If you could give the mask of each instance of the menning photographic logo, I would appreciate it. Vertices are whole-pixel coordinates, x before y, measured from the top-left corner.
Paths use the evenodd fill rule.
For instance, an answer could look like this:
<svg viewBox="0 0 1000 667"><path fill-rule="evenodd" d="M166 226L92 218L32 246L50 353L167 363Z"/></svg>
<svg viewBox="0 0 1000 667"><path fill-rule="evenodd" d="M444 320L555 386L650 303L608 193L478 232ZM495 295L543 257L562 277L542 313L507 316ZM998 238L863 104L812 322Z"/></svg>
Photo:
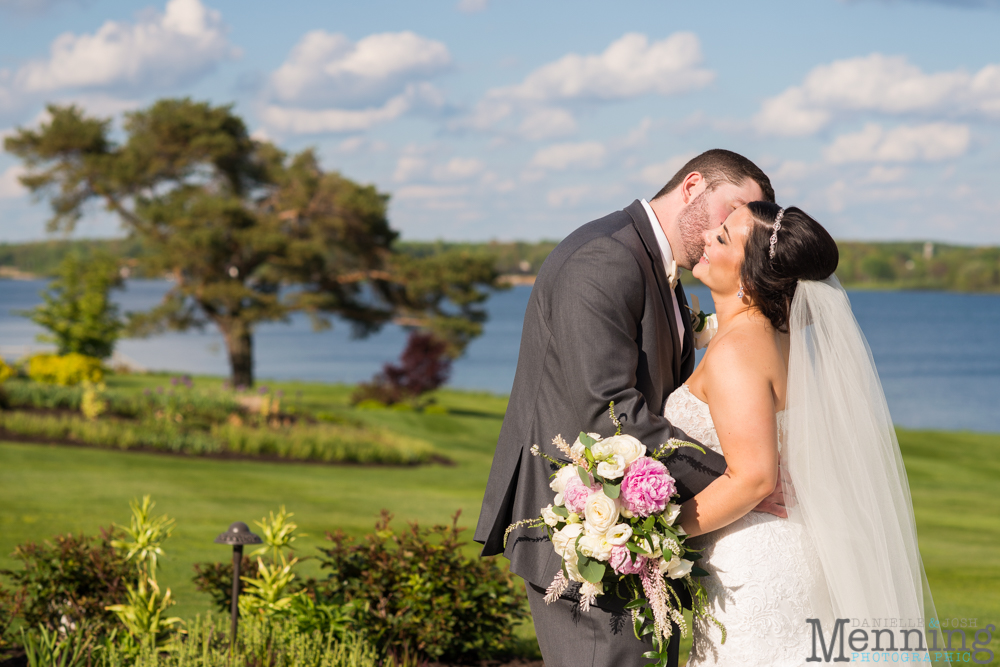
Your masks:
<svg viewBox="0 0 1000 667"><path fill-rule="evenodd" d="M991 623L979 629L977 619L957 619L930 619L924 626L923 619L836 619L828 641L819 619L805 619L811 626L811 654L805 662L938 663L960 663L989 664L995 655L988 647L997 627ZM850 652L850 659L845 650L845 643Z"/></svg>

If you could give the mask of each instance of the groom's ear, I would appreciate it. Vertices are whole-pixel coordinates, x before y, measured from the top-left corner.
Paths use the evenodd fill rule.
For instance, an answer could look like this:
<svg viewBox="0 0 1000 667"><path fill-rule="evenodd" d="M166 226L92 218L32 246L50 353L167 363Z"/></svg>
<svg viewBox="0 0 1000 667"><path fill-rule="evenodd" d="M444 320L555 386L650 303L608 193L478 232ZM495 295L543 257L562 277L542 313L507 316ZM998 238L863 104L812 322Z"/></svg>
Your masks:
<svg viewBox="0 0 1000 667"><path fill-rule="evenodd" d="M700 194L706 190L707 183L700 172L690 172L682 182L679 188L683 203L686 205L690 203Z"/></svg>

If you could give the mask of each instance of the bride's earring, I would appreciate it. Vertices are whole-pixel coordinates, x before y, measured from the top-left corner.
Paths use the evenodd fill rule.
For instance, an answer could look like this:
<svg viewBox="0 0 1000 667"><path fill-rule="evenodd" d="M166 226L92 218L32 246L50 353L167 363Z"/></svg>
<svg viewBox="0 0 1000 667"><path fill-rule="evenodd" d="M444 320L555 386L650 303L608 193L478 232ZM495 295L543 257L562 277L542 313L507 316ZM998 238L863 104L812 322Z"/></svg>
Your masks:
<svg viewBox="0 0 1000 667"><path fill-rule="evenodd" d="M737 298L741 301L744 297L744 290L742 284L743 283L740 283L739 290L737 294Z"/></svg>

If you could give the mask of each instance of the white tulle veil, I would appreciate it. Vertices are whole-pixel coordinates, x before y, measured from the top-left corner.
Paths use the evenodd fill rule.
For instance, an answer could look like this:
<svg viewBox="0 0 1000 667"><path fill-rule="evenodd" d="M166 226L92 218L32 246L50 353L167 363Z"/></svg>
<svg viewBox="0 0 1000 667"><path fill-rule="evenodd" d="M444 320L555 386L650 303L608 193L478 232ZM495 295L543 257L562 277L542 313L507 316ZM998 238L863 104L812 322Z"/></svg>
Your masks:
<svg viewBox="0 0 1000 667"><path fill-rule="evenodd" d="M789 520L803 523L812 537L822 564L829 601L828 618L892 619L926 631L926 622L936 617L919 550L908 481L888 407L868 344L853 314L847 294L835 276L823 281L799 281L791 306L789 322L790 346L785 424L781 461L784 475L791 480L793 492L788 494Z"/></svg>

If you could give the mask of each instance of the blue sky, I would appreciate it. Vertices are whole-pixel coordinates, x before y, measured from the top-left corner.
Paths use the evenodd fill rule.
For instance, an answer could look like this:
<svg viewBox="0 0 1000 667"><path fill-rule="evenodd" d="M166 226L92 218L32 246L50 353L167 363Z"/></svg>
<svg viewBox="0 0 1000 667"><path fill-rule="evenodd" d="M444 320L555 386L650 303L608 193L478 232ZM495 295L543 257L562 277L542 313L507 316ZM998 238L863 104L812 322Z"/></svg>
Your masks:
<svg viewBox="0 0 1000 667"><path fill-rule="evenodd" d="M1000 2L993 0L799 0L744 2L450 0L337 2L201 0L158 0L151 4L118 0L0 0L0 133L40 122L46 102L76 102L97 115L116 116L167 95L233 103L254 133L293 151L315 146L327 167L391 193L390 221L408 239L558 239L584 222L653 194L687 158L707 148L726 147L751 157L772 176L781 204L802 206L841 239L921 239L978 244L1000 244ZM43 238L47 206L33 202L17 184L18 163L5 154L0 157L0 241ZM119 235L117 221L96 210L80 224L77 236Z"/></svg>

